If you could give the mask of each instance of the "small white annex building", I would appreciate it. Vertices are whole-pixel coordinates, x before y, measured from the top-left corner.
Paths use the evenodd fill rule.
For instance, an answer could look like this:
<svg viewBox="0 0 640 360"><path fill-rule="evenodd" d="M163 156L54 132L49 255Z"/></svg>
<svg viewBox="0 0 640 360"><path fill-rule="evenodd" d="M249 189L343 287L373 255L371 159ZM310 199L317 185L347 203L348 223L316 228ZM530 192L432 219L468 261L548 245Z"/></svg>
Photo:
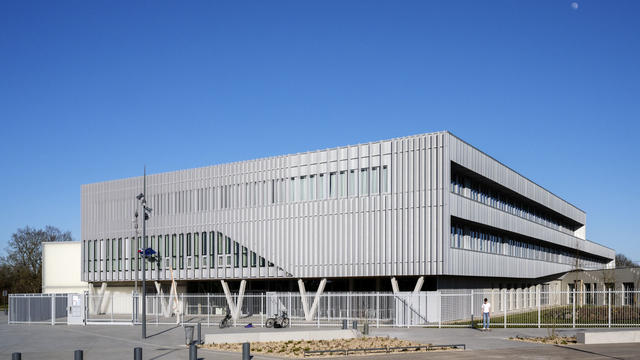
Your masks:
<svg viewBox="0 0 640 360"><path fill-rule="evenodd" d="M82 293L89 289L87 282L81 280L82 257L81 250L82 246L80 241L71 241L69 242L47 242L43 243L42 254L42 293Z"/></svg>

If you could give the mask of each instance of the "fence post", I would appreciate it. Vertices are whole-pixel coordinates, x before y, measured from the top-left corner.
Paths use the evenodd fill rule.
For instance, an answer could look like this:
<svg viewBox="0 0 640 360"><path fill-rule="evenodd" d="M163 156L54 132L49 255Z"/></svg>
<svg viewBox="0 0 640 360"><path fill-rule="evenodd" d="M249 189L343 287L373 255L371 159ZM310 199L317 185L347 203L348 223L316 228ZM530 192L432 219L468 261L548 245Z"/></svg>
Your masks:
<svg viewBox="0 0 640 360"><path fill-rule="evenodd" d="M184 326L184 322L185 308L184 297L184 293L181 293L181 306L182 304L181 314L179 315L181 319L180 319L182 326Z"/></svg>
<svg viewBox="0 0 640 360"><path fill-rule="evenodd" d="M576 300L576 290L574 286L573 290L572 305L572 327L575 328L575 318L576 314L575 310Z"/></svg>
<svg viewBox="0 0 640 360"><path fill-rule="evenodd" d="M380 300L380 294L381 293L377 292L376 297L376 327L379 328L379 324L380 314L379 315L380 308L379 304Z"/></svg>
<svg viewBox="0 0 640 360"><path fill-rule="evenodd" d="M292 322L293 315L291 311L291 301L292 297L291 292L289 292L288 297L288 306L287 313L289 314L290 320L290 327L292 327Z"/></svg>
<svg viewBox="0 0 640 360"><path fill-rule="evenodd" d="M503 289L503 319L504 327L506 330L507 326L507 313L506 294L506 289Z"/></svg>
<svg viewBox="0 0 640 360"><path fill-rule="evenodd" d="M266 293L263 293L261 300L261 315L260 313L261 319L261 326L264 327L264 321L265 305L264 307L266 300Z"/></svg>
<svg viewBox="0 0 640 360"><path fill-rule="evenodd" d="M471 320L470 327L473 328L474 328L473 318L474 314L474 309L473 305L474 295L473 289L471 289L470 296L471 299L470 304L471 308L470 309L470 314Z"/></svg>
<svg viewBox="0 0 640 360"><path fill-rule="evenodd" d="M350 318L350 312L351 298L350 294L347 294L347 322L349 322Z"/></svg>
<svg viewBox="0 0 640 360"><path fill-rule="evenodd" d="M536 297L538 321L538 328L542 327L541 326L541 295L538 287L536 285Z"/></svg>
<svg viewBox="0 0 640 360"><path fill-rule="evenodd" d="M437 311L438 317L438 328L441 328L442 324L442 294L438 289L437 294L438 299L437 303L438 307L438 313Z"/></svg>
<svg viewBox="0 0 640 360"><path fill-rule="evenodd" d="M207 318L207 325L209 328L210 324L210 314L211 310L210 303L210 295L211 294L207 293L207 307L208 311Z"/></svg>
<svg viewBox="0 0 640 360"><path fill-rule="evenodd" d="M611 289L608 289L607 295L608 297L608 327L611 328Z"/></svg>
<svg viewBox="0 0 640 360"><path fill-rule="evenodd" d="M55 294L51 294L51 325L55 325L56 315L56 301Z"/></svg>

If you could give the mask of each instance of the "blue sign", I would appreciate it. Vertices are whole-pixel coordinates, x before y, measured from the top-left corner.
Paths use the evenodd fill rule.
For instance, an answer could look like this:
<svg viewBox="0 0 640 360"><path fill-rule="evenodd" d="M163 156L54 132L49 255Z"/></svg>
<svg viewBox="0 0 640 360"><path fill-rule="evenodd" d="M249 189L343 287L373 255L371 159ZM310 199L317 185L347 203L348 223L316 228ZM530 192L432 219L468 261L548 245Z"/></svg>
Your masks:
<svg viewBox="0 0 640 360"><path fill-rule="evenodd" d="M151 248L147 248L143 250L143 249L138 250L139 253L143 255L143 257L150 257L157 253Z"/></svg>

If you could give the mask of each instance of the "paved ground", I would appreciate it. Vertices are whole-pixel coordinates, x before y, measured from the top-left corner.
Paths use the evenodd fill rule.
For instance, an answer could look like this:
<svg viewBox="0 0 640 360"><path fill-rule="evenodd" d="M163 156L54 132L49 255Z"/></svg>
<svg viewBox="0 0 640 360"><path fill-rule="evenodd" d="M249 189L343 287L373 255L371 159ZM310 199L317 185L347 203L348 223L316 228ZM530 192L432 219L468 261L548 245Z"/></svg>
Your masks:
<svg viewBox="0 0 640 360"><path fill-rule="evenodd" d="M12 352L23 352L23 360L40 359L64 360L73 358L73 350L78 349L84 350L85 359L91 360L96 359L117 360L133 358L133 348L139 346L143 347L144 359L188 359L187 347L181 345L184 341L184 331L182 327L149 325L148 330L149 337L145 342L140 341L140 326L113 326L21 325L8 325L6 316L0 314L0 359L10 358ZM389 328L387 329L372 329L372 335L389 336L412 340L422 343L444 344L463 343L467 345L468 351L421 353L394 355L376 355L374 359L469 359L474 358L509 359L640 359L640 344L588 345L557 346L525 343L508 340L509 336L547 336L547 329L495 329L489 332L467 329L405 329ZM199 358L207 360L212 359L228 360L241 358L241 354L199 350ZM203 333L226 331L265 331L261 328L249 329L237 328L225 329L209 328L203 327ZM577 330L559 330L561 335L572 335ZM254 360L276 359L277 358L255 355Z"/></svg>

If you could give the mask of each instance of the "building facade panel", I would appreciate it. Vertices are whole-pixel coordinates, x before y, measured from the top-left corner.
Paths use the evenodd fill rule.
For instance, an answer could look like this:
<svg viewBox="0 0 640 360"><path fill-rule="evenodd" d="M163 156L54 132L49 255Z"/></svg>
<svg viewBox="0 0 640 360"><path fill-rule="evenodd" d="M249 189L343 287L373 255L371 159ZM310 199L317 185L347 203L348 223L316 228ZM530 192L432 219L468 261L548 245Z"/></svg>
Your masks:
<svg viewBox="0 0 640 360"><path fill-rule="evenodd" d="M147 279L183 280L301 278L353 278L428 275L526 277L543 276L568 270L567 254L552 254L565 262L555 262L539 248L528 248L527 241L545 242L555 246L565 246L576 239L574 232L585 225L585 213L446 132L440 132L324 150L151 175L146 177L146 204L153 209L147 225L147 243L158 251L161 262L148 270ZM139 204L135 197L143 191L143 177L137 177L82 186L82 234L83 280L121 282L142 278L137 250L142 248L141 227L134 228ZM477 195L470 181L486 179L506 197L516 194L526 203L531 202L534 209L528 215L540 223L534 223L497 210L454 193L454 172L473 177L461 181L465 196ZM583 255L612 257L610 249L583 240ZM517 234L514 239L503 237L498 254L496 238L504 231ZM482 232L469 225L480 224Z"/></svg>

